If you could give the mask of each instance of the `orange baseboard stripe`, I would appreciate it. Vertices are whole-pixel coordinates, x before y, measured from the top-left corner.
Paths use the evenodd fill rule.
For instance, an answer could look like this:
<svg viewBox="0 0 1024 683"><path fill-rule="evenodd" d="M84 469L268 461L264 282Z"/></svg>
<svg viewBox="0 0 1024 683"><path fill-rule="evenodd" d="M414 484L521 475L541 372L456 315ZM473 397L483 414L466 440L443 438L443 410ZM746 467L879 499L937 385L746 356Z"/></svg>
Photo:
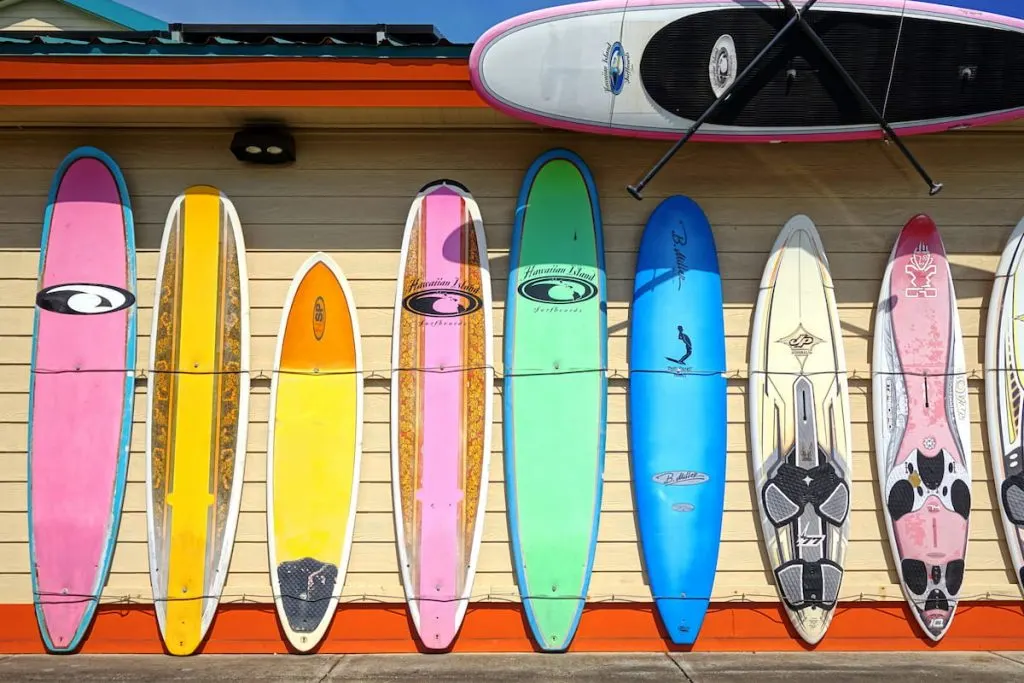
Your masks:
<svg viewBox="0 0 1024 683"><path fill-rule="evenodd" d="M949 633L937 645L921 635L904 603L853 603L840 606L825 639L814 648L807 647L791 630L780 606L765 604L713 604L697 642L692 648L675 648L663 637L650 604L598 604L589 606L584 613L570 652L757 651L907 651L938 650L943 651L1024 650L1024 605L1019 602L961 603ZM412 653L421 651L402 603L386 604L347 604L340 607L318 652L335 654ZM288 654L272 604L222 604L200 653L213 654ZM87 654L157 654L164 653L152 607L144 605L101 606L79 652ZM452 652L529 652L534 650L518 604L476 604L469 609ZM44 654L32 605L0 605L0 654Z"/></svg>

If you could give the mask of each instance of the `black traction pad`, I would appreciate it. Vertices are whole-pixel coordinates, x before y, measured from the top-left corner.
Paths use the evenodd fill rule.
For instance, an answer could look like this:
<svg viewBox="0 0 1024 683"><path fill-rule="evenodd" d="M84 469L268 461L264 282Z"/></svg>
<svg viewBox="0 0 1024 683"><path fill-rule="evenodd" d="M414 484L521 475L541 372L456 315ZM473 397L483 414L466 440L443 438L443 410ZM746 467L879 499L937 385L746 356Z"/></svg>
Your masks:
<svg viewBox="0 0 1024 683"><path fill-rule="evenodd" d="M877 109L892 123L974 115L1024 106L1024 33L920 18L905 18L900 28L900 16L810 10L805 18ZM707 121L712 124L757 127L872 125L877 123L800 28L794 26ZM640 60L639 74L646 92L662 109L694 121L715 100L708 71L712 50L721 35L728 34L736 45L736 73L743 70L783 26L788 16L779 9L716 9L676 20L660 29L646 46ZM892 65L897 36L902 36L894 71ZM891 71L893 79L889 99L885 102Z"/></svg>
<svg viewBox="0 0 1024 683"><path fill-rule="evenodd" d="M329 607L338 573L337 566L307 557L299 560L285 562L278 565L277 571L284 610L288 622L293 631L301 633L313 632L322 621Z"/></svg>

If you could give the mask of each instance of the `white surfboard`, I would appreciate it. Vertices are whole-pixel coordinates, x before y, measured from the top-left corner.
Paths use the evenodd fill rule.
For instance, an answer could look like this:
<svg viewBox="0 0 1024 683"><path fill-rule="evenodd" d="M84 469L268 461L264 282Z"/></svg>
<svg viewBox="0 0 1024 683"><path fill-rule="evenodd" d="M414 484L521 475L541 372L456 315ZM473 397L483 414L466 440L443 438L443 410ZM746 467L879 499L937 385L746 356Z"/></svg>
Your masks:
<svg viewBox="0 0 1024 683"><path fill-rule="evenodd" d="M814 224L807 216L798 215L789 220L778 237L764 271L755 312L750 354L748 403L752 460L763 541L779 593L796 632L811 645L820 641L829 626L839 596L848 541L851 480L849 401L841 330L827 260Z"/></svg>
<svg viewBox="0 0 1024 683"><path fill-rule="evenodd" d="M1007 242L996 271L988 313L985 354L985 378L987 423L994 481L1008 548L1017 579L1024 588L1024 464L1022 460L1022 430L1024 426L1024 269L1024 220L1020 221Z"/></svg>

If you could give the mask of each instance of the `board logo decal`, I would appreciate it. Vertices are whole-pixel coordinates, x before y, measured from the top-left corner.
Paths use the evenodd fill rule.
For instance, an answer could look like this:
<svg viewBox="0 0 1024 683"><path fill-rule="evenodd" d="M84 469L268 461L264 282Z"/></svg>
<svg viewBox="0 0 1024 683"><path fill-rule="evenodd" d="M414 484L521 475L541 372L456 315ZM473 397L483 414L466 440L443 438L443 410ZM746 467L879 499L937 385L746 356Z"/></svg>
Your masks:
<svg viewBox="0 0 1024 683"><path fill-rule="evenodd" d="M696 508L693 504L685 502L680 502L672 505L672 510L678 512L690 512Z"/></svg>
<svg viewBox="0 0 1024 683"><path fill-rule="evenodd" d="M677 281L677 291L681 288L685 280L685 274L690 268L687 263L686 255L679 247L687 245L687 235L684 226L680 225L679 230L672 230L671 235L675 260L675 266Z"/></svg>
<svg viewBox="0 0 1024 683"><path fill-rule="evenodd" d="M905 295L909 298L932 298L937 296L937 290L932 284L932 280L937 270L933 257L926 244L922 242L917 246L905 267L905 272L910 279L910 286L905 289Z"/></svg>
<svg viewBox="0 0 1024 683"><path fill-rule="evenodd" d="M668 471L655 474L652 478L656 483L668 486L685 486L701 484L709 481L709 476L702 472L687 470L681 470L677 471Z"/></svg>
<svg viewBox="0 0 1024 683"><path fill-rule="evenodd" d="M967 418L967 386L966 379L962 376L958 376L954 382L954 389L953 394L958 418L962 420Z"/></svg>
<svg viewBox="0 0 1024 683"><path fill-rule="evenodd" d="M687 359L692 355L693 347L690 337L686 334L682 325L677 325L677 338L684 346L684 353L678 358L665 357L670 362L685 367Z"/></svg>
<svg viewBox="0 0 1024 683"><path fill-rule="evenodd" d="M482 302L478 296L463 290L451 288L431 288L409 294L403 301L403 307L407 310L418 315L437 318L450 318L463 316L474 312L482 307Z"/></svg>
<svg viewBox="0 0 1024 683"><path fill-rule="evenodd" d="M737 60L736 48L733 38L728 34L723 34L718 39L712 49L709 62L709 74L711 86L716 98L720 97L735 80L736 76Z"/></svg>
<svg viewBox="0 0 1024 683"><path fill-rule="evenodd" d="M75 315L95 315L115 312L129 307L135 303L135 296L127 290L110 285L79 283L48 286L37 293L36 304L41 309L56 313Z"/></svg>
<svg viewBox="0 0 1024 683"><path fill-rule="evenodd" d="M604 75L604 90L617 96L622 90L624 86L630 79L632 67L629 56L620 43L616 42L607 44L603 54L605 64L603 69Z"/></svg>
<svg viewBox="0 0 1024 683"><path fill-rule="evenodd" d="M313 307L313 313L312 320L314 337L317 341L321 340L325 331L326 323L326 307L323 297L318 296L315 301Z"/></svg>
<svg viewBox="0 0 1024 683"><path fill-rule="evenodd" d="M415 278L405 286L407 293L403 300L403 308L412 313L430 318L455 318L473 313L481 309L483 305L479 288L460 279L442 278L431 278L426 280Z"/></svg>
<svg viewBox="0 0 1024 683"><path fill-rule="evenodd" d="M517 289L518 294L532 301L543 304L577 304L594 298L599 291L595 282L596 274L578 266L530 266L524 269L522 280Z"/></svg>
<svg viewBox="0 0 1024 683"><path fill-rule="evenodd" d="M776 340L779 343L785 344L800 362L802 367L805 360L812 352L814 347L824 341L822 339L808 332L801 323L794 332L787 336Z"/></svg>

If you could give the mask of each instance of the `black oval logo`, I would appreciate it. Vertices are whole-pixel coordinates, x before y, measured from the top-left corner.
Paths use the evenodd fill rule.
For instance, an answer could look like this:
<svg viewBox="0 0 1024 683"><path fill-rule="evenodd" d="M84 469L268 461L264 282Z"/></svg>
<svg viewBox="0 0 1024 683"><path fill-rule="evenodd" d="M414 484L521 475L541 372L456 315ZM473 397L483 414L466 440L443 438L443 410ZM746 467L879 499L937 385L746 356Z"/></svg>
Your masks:
<svg viewBox="0 0 1024 683"><path fill-rule="evenodd" d="M136 302L135 296L127 290L110 285L82 283L71 283L47 287L37 293L36 304L41 309L60 314L79 315L93 315L110 313L128 308Z"/></svg>
<svg viewBox="0 0 1024 683"><path fill-rule="evenodd" d="M403 307L413 313L429 317L446 318L459 317L475 312L483 306L482 301L478 296L463 290L451 288L432 288L420 290L408 295L403 300Z"/></svg>
<svg viewBox="0 0 1024 683"><path fill-rule="evenodd" d="M323 336L326 324L326 310L325 303L322 297L318 296L314 302L313 311L313 331L315 339L319 341Z"/></svg>
<svg viewBox="0 0 1024 683"><path fill-rule="evenodd" d="M598 289L596 285L586 280L572 276L564 275L551 275L532 278L521 283L517 289L520 295L535 302L547 304L576 304L591 299L597 295Z"/></svg>

